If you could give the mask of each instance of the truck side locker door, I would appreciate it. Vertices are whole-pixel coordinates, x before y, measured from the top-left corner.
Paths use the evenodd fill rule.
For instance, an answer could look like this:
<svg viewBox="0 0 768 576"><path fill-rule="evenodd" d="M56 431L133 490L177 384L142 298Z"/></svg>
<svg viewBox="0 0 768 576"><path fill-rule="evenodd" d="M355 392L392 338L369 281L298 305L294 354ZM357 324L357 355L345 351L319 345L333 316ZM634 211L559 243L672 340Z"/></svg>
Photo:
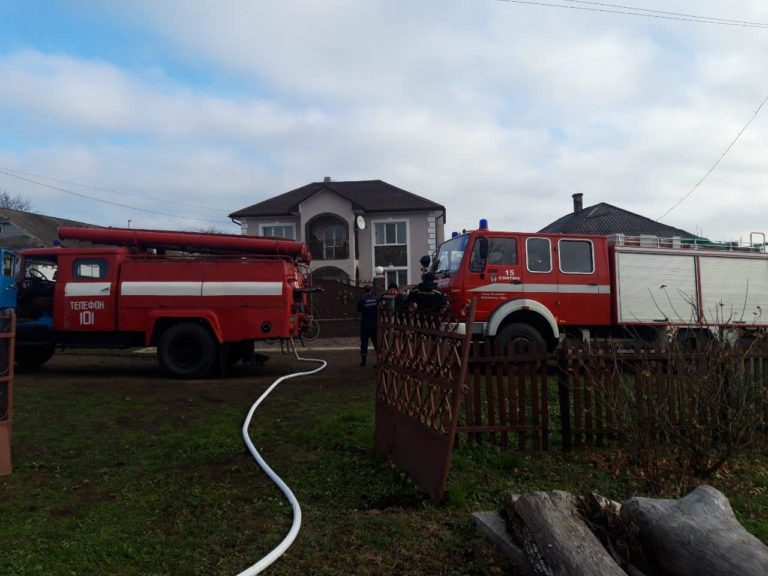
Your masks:
<svg viewBox="0 0 768 576"><path fill-rule="evenodd" d="M59 256L57 275L57 291L55 304L54 327L57 330L89 332L105 332L115 330L116 308L116 290L115 281L118 266L116 254L97 254L71 255Z"/></svg>

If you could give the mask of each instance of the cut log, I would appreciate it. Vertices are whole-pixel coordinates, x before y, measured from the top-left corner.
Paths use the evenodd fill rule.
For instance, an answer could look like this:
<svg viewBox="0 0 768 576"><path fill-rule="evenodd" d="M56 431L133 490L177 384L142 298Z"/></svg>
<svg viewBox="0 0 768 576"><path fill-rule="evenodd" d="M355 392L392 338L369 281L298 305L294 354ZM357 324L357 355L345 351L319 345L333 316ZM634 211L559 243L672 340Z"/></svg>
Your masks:
<svg viewBox="0 0 768 576"><path fill-rule="evenodd" d="M472 516L480 532L487 537L494 546L509 560L516 572L522 576L535 576L534 571L521 547L513 539L507 528L504 518L499 512L493 511L486 511L484 512L474 512Z"/></svg>
<svg viewBox="0 0 768 576"><path fill-rule="evenodd" d="M561 491L533 492L513 499L506 509L514 534L523 545L524 550L534 568L535 573L556 576L626 576L626 574L612 558L582 519L578 512L575 499L571 494Z"/></svg>
<svg viewBox="0 0 768 576"><path fill-rule="evenodd" d="M656 562L664 572L676 576L765 576L768 572L768 548L741 525L736 518L728 501L723 494L710 486L702 485L680 500L660 500L636 497L627 501L621 508L621 520L637 527L646 557Z"/></svg>

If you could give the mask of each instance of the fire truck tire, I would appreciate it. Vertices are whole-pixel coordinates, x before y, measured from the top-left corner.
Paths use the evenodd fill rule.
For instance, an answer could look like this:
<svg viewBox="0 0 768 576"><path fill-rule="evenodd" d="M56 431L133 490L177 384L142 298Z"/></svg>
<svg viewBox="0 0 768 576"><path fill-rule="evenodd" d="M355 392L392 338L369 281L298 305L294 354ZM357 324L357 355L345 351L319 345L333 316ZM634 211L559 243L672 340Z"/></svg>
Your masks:
<svg viewBox="0 0 768 576"><path fill-rule="evenodd" d="M506 350L509 343L516 343L518 342L527 344L535 348L542 348L545 344L544 338L538 330L532 326L522 323L511 323L502 327L496 335L496 340L498 348L502 352Z"/></svg>
<svg viewBox="0 0 768 576"><path fill-rule="evenodd" d="M55 345L51 343L42 345L17 345L15 349L15 363L25 369L32 369L40 367L48 361L53 355L55 351Z"/></svg>
<svg viewBox="0 0 768 576"><path fill-rule="evenodd" d="M171 378L201 378L210 374L216 365L218 349L218 345L213 336L207 328L198 324L190 322L184 322L172 326L164 332L158 344L157 353L161 369L165 375Z"/></svg>

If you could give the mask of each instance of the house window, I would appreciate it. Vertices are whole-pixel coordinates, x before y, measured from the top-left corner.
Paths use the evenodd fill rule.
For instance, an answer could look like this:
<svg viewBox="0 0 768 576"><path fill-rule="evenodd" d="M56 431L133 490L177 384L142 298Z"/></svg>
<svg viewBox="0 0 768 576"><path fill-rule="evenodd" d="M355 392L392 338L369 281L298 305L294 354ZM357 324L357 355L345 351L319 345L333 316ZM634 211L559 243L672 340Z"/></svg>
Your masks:
<svg viewBox="0 0 768 576"><path fill-rule="evenodd" d="M401 290L404 287L408 284L407 274L407 270L396 269L392 270L385 270L384 275L384 288L389 287L392 283L396 283Z"/></svg>
<svg viewBox="0 0 768 576"><path fill-rule="evenodd" d="M563 273L582 274L590 274L594 272L594 268L592 242L587 240L560 240L559 245L559 252L560 268Z"/></svg>
<svg viewBox="0 0 768 576"><path fill-rule="evenodd" d="M407 221L374 222L374 267L380 266L384 268L387 285L392 282L396 282L400 285L407 284L408 274L408 249L407 245L408 237Z"/></svg>
<svg viewBox="0 0 768 576"><path fill-rule="evenodd" d="M329 225L323 229L323 259L343 259L347 258L346 239L346 228L341 225Z"/></svg>
<svg viewBox="0 0 768 576"><path fill-rule="evenodd" d="M295 240L295 232L293 224L276 224L274 225L261 225L261 236L280 238Z"/></svg>

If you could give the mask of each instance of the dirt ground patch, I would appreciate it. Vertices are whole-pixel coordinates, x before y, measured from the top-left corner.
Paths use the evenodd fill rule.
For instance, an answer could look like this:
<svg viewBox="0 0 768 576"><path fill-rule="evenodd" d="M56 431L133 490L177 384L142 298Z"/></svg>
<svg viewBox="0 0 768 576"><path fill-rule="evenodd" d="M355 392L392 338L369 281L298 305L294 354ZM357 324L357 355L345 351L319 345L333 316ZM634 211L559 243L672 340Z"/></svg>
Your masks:
<svg viewBox="0 0 768 576"><path fill-rule="evenodd" d="M234 366L226 377L196 380L170 380L161 375L155 355L150 352L98 350L59 352L45 365L36 371L17 371L16 380L18 386L30 381L39 382L57 381L66 385L73 384L86 387L103 385L105 378L111 379L109 383L131 389L151 388L158 393L157 385L169 391L177 390L196 390L206 386L226 385L229 390L246 389L252 385L271 381L292 370L304 370L317 365L299 361L291 354L284 354L277 350L263 348L258 351L270 358L263 366L240 364ZM359 366L359 354L352 350L315 350L299 350L299 356L305 358L320 358L329 362L328 369L311 377L314 382L322 386L332 385L341 381L357 380L373 382L376 371L371 367L364 368Z"/></svg>

